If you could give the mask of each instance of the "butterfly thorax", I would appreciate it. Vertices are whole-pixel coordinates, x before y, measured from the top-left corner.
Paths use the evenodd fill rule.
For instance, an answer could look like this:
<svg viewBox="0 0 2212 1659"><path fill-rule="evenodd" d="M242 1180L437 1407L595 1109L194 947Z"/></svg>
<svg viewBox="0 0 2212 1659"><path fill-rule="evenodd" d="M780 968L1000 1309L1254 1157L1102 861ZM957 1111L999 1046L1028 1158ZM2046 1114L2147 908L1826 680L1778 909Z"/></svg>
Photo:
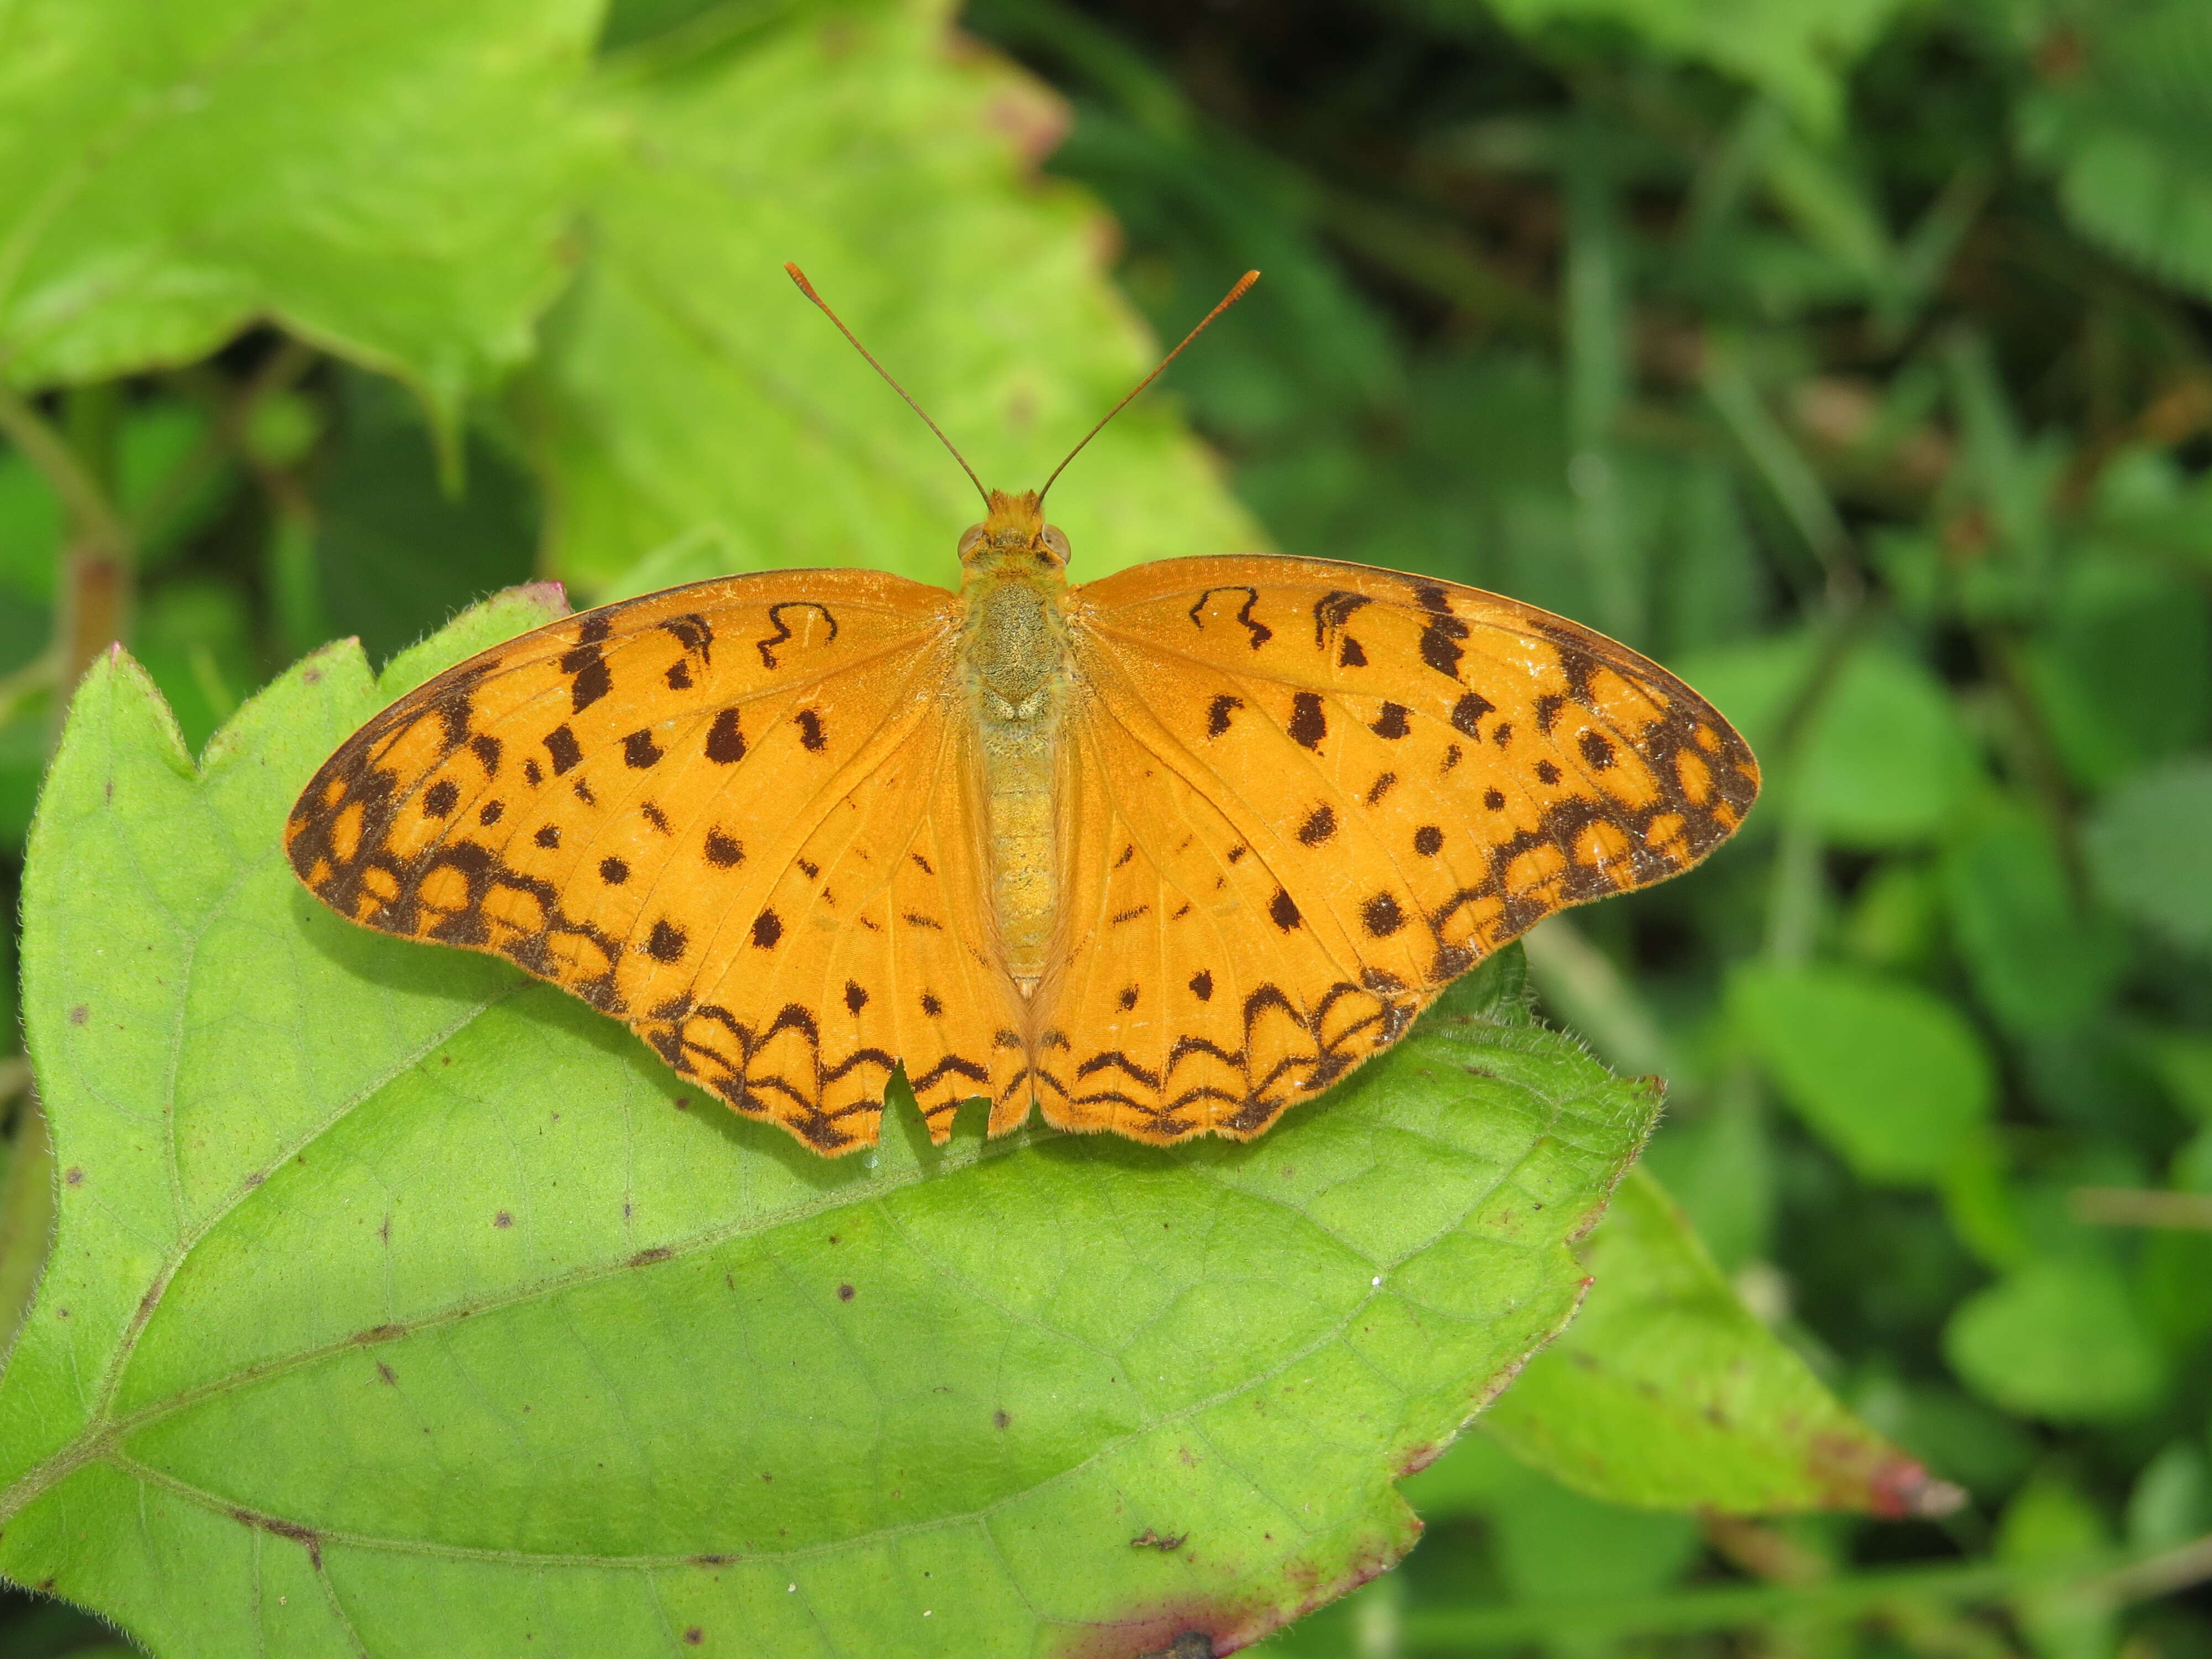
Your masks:
<svg viewBox="0 0 2212 1659"><path fill-rule="evenodd" d="M1025 995L1034 989L1047 965L1058 908L1057 771L1067 685L1064 537L1042 522L1036 497L992 492L990 517L961 538L966 616L963 655L1000 939L1007 969Z"/></svg>

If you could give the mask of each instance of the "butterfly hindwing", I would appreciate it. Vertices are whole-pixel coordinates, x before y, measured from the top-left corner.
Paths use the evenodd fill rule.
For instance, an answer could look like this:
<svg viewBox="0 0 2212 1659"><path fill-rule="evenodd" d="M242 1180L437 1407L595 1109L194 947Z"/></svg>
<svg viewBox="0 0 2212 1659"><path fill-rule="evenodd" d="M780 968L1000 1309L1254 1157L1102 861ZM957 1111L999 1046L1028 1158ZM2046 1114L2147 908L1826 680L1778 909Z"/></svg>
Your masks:
<svg viewBox="0 0 2212 1659"><path fill-rule="evenodd" d="M747 1113L772 1117L823 1152L872 1143L890 1070L902 1059L940 1138L957 1099L993 1091L1022 1068L1001 1042L1012 1010L947 920L975 914L985 894L950 714L961 610L944 591L872 572L827 570L727 577L587 612L509 641L428 682L368 723L331 758L304 792L287 828L287 850L301 880L341 914L381 931L500 954L632 1024L672 1066Z"/></svg>
<svg viewBox="0 0 2212 1659"><path fill-rule="evenodd" d="M1556 909L1658 881L1692 866L1733 831L1757 793L1759 774L1748 748L1711 707L1656 665L1561 617L1458 585L1322 561L1255 557L1165 561L1079 588L1069 603L1077 684L1073 716L1092 763L1071 821L1085 874L1072 886L1065 976L1043 1016L1068 1047L1041 1054L1048 1116L1166 1141L1209 1129L1244 1138L1390 1040L1449 981ZM1127 995L1159 998L1134 1062ZM1129 852L1100 849L1099 819L1110 815ZM1110 923L1146 902L1152 920Z"/></svg>

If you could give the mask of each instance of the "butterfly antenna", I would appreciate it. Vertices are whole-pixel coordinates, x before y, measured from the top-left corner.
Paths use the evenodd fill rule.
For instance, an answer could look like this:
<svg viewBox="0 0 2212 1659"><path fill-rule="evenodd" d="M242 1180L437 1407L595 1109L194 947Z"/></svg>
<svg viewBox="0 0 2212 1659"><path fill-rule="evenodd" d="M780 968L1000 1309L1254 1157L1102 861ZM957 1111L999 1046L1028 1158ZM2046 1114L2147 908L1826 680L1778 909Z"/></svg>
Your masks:
<svg viewBox="0 0 2212 1659"><path fill-rule="evenodd" d="M921 417L963 469L988 507L990 495L966 459L918 403L859 340L821 297L796 263L787 262L783 267L802 293L828 317L854 348Z"/></svg>
<svg viewBox="0 0 2212 1659"><path fill-rule="evenodd" d="M1260 278L1260 271L1248 270L1221 301L1188 332L1181 343L1163 359L1156 368L1102 418L1056 467L1038 493L1039 504L1069 462L1124 408L1155 380L1200 334L1233 304L1243 296Z"/></svg>

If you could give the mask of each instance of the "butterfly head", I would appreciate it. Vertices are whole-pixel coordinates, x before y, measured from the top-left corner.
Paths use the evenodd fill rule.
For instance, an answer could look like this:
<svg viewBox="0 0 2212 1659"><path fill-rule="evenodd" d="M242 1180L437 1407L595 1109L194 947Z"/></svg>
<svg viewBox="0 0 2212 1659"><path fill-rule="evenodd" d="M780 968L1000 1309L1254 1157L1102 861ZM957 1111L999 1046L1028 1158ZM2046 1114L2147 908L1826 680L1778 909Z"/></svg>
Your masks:
<svg viewBox="0 0 2212 1659"><path fill-rule="evenodd" d="M964 532L957 546L964 572L972 576L985 574L1057 574L1064 569L1070 556L1069 543L1061 530L1043 521L1039 492L1029 491L1016 495L995 489L988 493L988 518Z"/></svg>

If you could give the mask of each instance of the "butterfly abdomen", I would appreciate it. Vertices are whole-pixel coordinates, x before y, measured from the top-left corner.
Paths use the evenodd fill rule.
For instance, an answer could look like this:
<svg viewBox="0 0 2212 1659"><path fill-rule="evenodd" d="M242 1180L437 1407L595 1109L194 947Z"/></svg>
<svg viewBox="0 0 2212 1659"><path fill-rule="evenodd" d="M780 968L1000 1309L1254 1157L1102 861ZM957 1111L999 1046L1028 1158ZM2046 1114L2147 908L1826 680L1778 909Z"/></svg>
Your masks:
<svg viewBox="0 0 2212 1659"><path fill-rule="evenodd" d="M1018 573L970 583L964 655L998 933L1007 970L1026 995L1045 973L1058 909L1057 769L1066 694L1066 629L1057 602L1061 583L1054 571L1036 579Z"/></svg>

